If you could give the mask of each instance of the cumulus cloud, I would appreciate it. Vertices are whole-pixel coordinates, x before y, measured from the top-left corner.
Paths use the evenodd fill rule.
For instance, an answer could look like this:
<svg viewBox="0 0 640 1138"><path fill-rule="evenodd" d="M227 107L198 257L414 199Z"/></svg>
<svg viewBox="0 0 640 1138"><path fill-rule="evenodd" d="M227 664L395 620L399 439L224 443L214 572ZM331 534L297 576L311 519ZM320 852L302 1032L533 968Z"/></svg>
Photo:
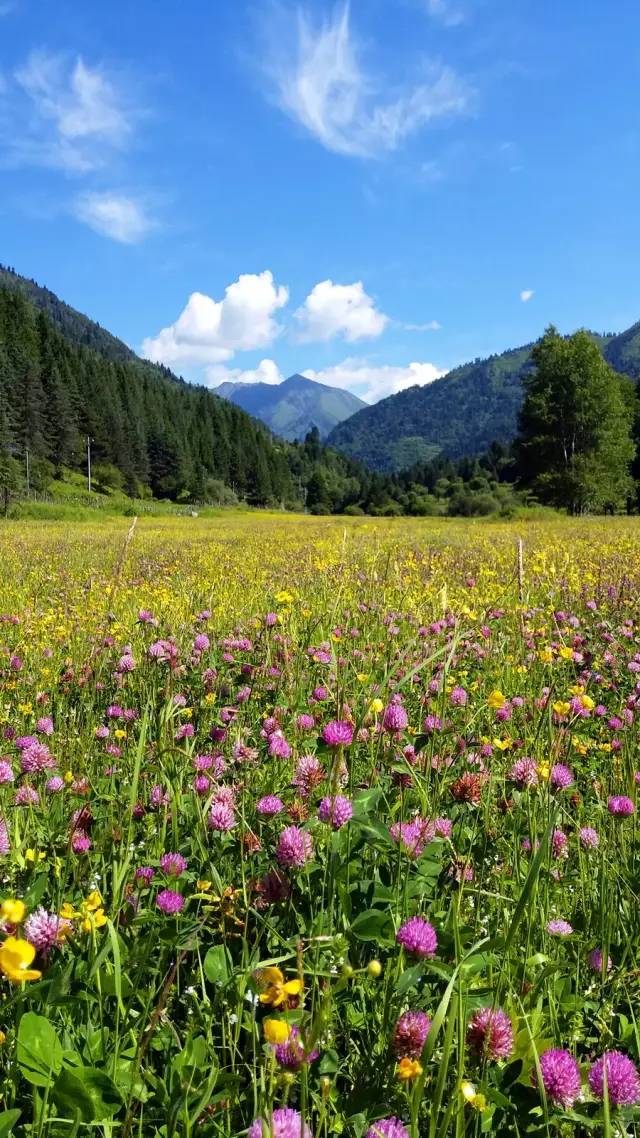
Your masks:
<svg viewBox="0 0 640 1138"><path fill-rule="evenodd" d="M143 204L135 198L110 192L87 192L76 199L74 210L75 216L97 232L121 243L134 244L143 240L154 226L154 222L147 213Z"/></svg>
<svg viewBox="0 0 640 1138"><path fill-rule="evenodd" d="M17 101L12 114L14 130L7 137L10 161L58 167L72 173L83 173L103 165L110 150L124 148L130 140L135 113L114 81L102 68L89 66L80 56L71 64L66 57L43 51L33 51L25 64L16 70L14 78L23 96L23 103Z"/></svg>
<svg viewBox="0 0 640 1138"><path fill-rule="evenodd" d="M534 295L534 290L529 289L525 289L520 292L520 298L522 302L528 302Z"/></svg>
<svg viewBox="0 0 640 1138"><path fill-rule="evenodd" d="M412 386L429 384L447 373L430 362L412 362L408 366L386 365L376 365L362 359L348 358L341 363L320 371L304 370L302 374L319 382L349 390L371 403Z"/></svg>
<svg viewBox="0 0 640 1138"><path fill-rule="evenodd" d="M229 381L236 383L263 383L271 385L278 385L285 379L274 359L265 358L253 369L230 368L223 365L212 365L206 369L207 384L212 387L216 387L224 382Z"/></svg>
<svg viewBox="0 0 640 1138"><path fill-rule="evenodd" d="M359 59L360 51L350 28L349 7L346 3L317 25L305 10L298 8L295 43L288 43L286 34L272 32L272 46L266 49L267 71L277 104L330 151L349 156L375 157L396 149L410 136L431 122L463 114L469 109L471 89L449 66L433 63L425 66L422 82L411 87L398 90L392 98L385 97L388 84L376 81L362 66Z"/></svg>
<svg viewBox="0 0 640 1138"><path fill-rule="evenodd" d="M350 342L379 336L388 324L388 317L377 309L373 300L365 291L361 280L347 285L334 284L330 279L316 284L294 316L298 324L297 338L302 341L325 341L340 335Z"/></svg>
<svg viewBox="0 0 640 1138"><path fill-rule="evenodd" d="M275 320L275 313L287 303L289 295L287 288L276 284L270 270L258 274L244 274L226 288L224 298L218 301L200 292L192 293L183 311L174 323L161 330L157 336L146 338L142 345L142 356L168 365L213 364L230 359L236 351L268 346L282 330Z"/></svg>

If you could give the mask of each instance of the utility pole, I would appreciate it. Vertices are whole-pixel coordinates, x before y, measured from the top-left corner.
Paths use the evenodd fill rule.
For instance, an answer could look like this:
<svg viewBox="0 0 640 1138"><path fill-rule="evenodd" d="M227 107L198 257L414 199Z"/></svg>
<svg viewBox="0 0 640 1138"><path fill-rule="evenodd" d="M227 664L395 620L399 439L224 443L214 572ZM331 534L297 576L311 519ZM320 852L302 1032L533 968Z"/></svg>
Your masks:
<svg viewBox="0 0 640 1138"><path fill-rule="evenodd" d="M87 446L87 465L88 487L88 491L90 495L92 487L91 484L91 439L88 435L86 440Z"/></svg>
<svg viewBox="0 0 640 1138"><path fill-rule="evenodd" d="M29 451L27 447L25 451L26 467L26 489L27 495L29 495L30 489L30 476L29 455Z"/></svg>

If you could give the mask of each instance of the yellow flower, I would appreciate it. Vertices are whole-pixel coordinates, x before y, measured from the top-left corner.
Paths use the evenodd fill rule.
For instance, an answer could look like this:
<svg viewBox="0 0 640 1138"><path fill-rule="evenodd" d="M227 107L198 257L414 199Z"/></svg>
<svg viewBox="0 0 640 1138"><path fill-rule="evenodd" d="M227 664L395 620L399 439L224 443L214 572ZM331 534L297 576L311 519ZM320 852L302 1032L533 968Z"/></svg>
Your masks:
<svg viewBox="0 0 640 1138"><path fill-rule="evenodd" d="M573 659L573 649L568 646L564 646L559 649L559 655L563 660L570 661Z"/></svg>
<svg viewBox="0 0 640 1138"><path fill-rule="evenodd" d="M71 784L74 780L74 776L73 771L67 770L64 775L64 780L66 784Z"/></svg>
<svg viewBox="0 0 640 1138"><path fill-rule="evenodd" d="M294 599L293 595L289 591L284 590L276 594L276 600L278 604L288 605L292 603Z"/></svg>
<svg viewBox="0 0 640 1138"><path fill-rule="evenodd" d="M6 1035L4 1031L0 1030L0 1046L1 1046L5 1043L6 1039Z"/></svg>
<svg viewBox="0 0 640 1138"><path fill-rule="evenodd" d="M200 892L208 892L212 886L212 881L201 879L196 882L196 889Z"/></svg>
<svg viewBox="0 0 640 1138"><path fill-rule="evenodd" d="M8 937L0 947L0 971L13 983L21 983L25 981L35 981L41 978L42 973L29 967L33 961L36 953L35 947L27 941L12 937Z"/></svg>
<svg viewBox="0 0 640 1138"><path fill-rule="evenodd" d="M126 739L127 735L126 731L120 728L114 731L114 738L121 740Z"/></svg>
<svg viewBox="0 0 640 1138"><path fill-rule="evenodd" d="M212 692L208 692L204 699L205 704L210 705L214 704L216 700L216 694Z"/></svg>
<svg viewBox="0 0 640 1138"><path fill-rule="evenodd" d="M493 709L498 709L503 707L506 702L506 698L502 692L498 689L493 689L489 695L487 701L489 707Z"/></svg>
<svg viewBox="0 0 640 1138"><path fill-rule="evenodd" d="M26 909L24 903L18 899L5 899L0 906L0 917L5 921L12 925L18 925L23 921L26 913Z"/></svg>
<svg viewBox="0 0 640 1138"><path fill-rule="evenodd" d="M284 976L279 968L271 966L263 969L259 976L259 980L265 989L260 996L260 1003L277 1007L285 1003L289 996L299 996L304 986L299 978L285 982Z"/></svg>
<svg viewBox="0 0 640 1138"><path fill-rule="evenodd" d="M69 902L64 902L61 908L59 916L67 920L71 920L83 915L75 909Z"/></svg>
<svg viewBox="0 0 640 1138"><path fill-rule="evenodd" d="M369 679L369 673L358 673L356 676L358 682L363 683L367 682Z"/></svg>
<svg viewBox="0 0 640 1138"><path fill-rule="evenodd" d="M399 1061L397 1068L397 1076L399 1080L404 1082L409 1081L418 1077L423 1073L423 1068L418 1060L405 1057Z"/></svg>
<svg viewBox="0 0 640 1138"><path fill-rule="evenodd" d="M288 1024L283 1020L271 1018L265 1020L263 1024L264 1036L267 1042L274 1045L285 1043L290 1036L291 1030Z"/></svg>
<svg viewBox="0 0 640 1138"><path fill-rule="evenodd" d="M369 706L369 710L374 714L378 714L382 712L384 708L384 702L380 698L376 698L372 700Z"/></svg>
<svg viewBox="0 0 640 1138"><path fill-rule="evenodd" d="M496 737L492 741L493 746L500 751L506 751L510 749L513 745L513 740L509 737L502 739Z"/></svg>
<svg viewBox="0 0 640 1138"><path fill-rule="evenodd" d="M487 1105L485 1096L477 1092L474 1084L468 1081L464 1081L461 1085L461 1092L466 1102L480 1112L485 1110Z"/></svg>
<svg viewBox="0 0 640 1138"><path fill-rule="evenodd" d="M44 861L46 856L45 852L41 851L39 852L32 848L28 848L25 852L25 861L32 863Z"/></svg>
<svg viewBox="0 0 640 1138"><path fill-rule="evenodd" d="M82 909L84 918L81 925L83 932L89 933L104 926L107 922L107 918L101 905L101 901L100 894L95 890L83 904Z"/></svg>
<svg viewBox="0 0 640 1138"><path fill-rule="evenodd" d="M543 762L538 765L537 770L538 775L542 781L548 781L550 777L550 772L551 768L549 762Z"/></svg>
<svg viewBox="0 0 640 1138"><path fill-rule="evenodd" d="M100 894L97 890L93 890L84 902L84 907L89 913L100 909L102 903L102 899Z"/></svg>
<svg viewBox="0 0 640 1138"><path fill-rule="evenodd" d="M551 648L547 647L542 649L538 652L538 657L541 663L548 664L553 662L553 652Z"/></svg>
<svg viewBox="0 0 640 1138"><path fill-rule="evenodd" d="M560 716L564 716L568 715L571 709L570 703L565 701L558 701L553 703L553 711Z"/></svg>

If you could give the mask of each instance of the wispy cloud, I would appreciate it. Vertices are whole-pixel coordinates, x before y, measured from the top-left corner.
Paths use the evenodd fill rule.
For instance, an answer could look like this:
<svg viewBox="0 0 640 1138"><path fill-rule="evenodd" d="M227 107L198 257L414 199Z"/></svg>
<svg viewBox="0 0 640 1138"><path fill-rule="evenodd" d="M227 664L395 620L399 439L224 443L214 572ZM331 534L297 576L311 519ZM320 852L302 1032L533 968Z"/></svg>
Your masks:
<svg viewBox="0 0 640 1138"><path fill-rule="evenodd" d="M402 327L407 331L416 332L428 332L441 330L442 326L437 320L432 320L427 322L419 324L409 323L402 323Z"/></svg>
<svg viewBox="0 0 640 1138"><path fill-rule="evenodd" d="M74 205L74 213L77 218L99 233L123 244L136 244L145 238L155 225L144 204L138 199L122 194L110 192L86 192L77 198Z"/></svg>
<svg viewBox="0 0 640 1138"><path fill-rule="evenodd" d="M426 8L428 15L433 19L446 27L456 27L465 21L465 15L459 5L451 2L451 0L425 0Z"/></svg>
<svg viewBox="0 0 640 1138"><path fill-rule="evenodd" d="M469 110L472 94L470 87L453 69L443 64L431 63L424 68L423 81L411 87L400 89L391 100L383 93L388 84L376 83L360 62L360 50L351 29L349 5L345 3L335 9L333 15L317 24L305 9L298 8L294 43L290 46L281 35L273 36L266 50L266 67L277 104L329 150L344 155L373 158L397 149L406 139L434 121L463 114Z"/></svg>
<svg viewBox="0 0 640 1138"><path fill-rule="evenodd" d="M525 289L520 292L520 297L521 301L526 303L531 300L534 295L534 290L529 289Z"/></svg>
<svg viewBox="0 0 640 1138"><path fill-rule="evenodd" d="M100 67L92 67L79 57L72 61L64 56L41 50L31 53L25 64L16 70L12 89L8 91L9 112L5 116L2 133L9 164L27 164L57 167L74 174L85 173L104 165L111 153L124 149L131 140L137 112L113 78Z"/></svg>

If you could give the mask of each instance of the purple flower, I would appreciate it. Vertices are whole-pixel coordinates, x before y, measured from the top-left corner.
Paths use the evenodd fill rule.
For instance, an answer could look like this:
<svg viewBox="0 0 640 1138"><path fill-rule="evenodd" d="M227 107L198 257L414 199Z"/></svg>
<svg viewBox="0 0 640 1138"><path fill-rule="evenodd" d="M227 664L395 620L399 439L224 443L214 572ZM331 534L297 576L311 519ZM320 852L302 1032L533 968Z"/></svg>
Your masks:
<svg viewBox="0 0 640 1138"><path fill-rule="evenodd" d="M582 847L589 850L597 848L599 844L599 836L596 830L591 827L584 827L579 830L579 837Z"/></svg>
<svg viewBox="0 0 640 1138"><path fill-rule="evenodd" d="M536 786L538 782L537 764L533 759L524 757L517 760L513 765L509 773L509 779L516 784L520 788Z"/></svg>
<svg viewBox="0 0 640 1138"><path fill-rule="evenodd" d="M26 940L30 942L41 955L45 955L63 940L66 932L72 927L69 921L55 914L48 913L41 905L26 920L24 926L24 933Z"/></svg>
<svg viewBox="0 0 640 1138"><path fill-rule="evenodd" d="M9 853L11 848L10 842L8 836L8 832L6 823L4 819L0 817L0 855L5 855Z"/></svg>
<svg viewBox="0 0 640 1138"><path fill-rule="evenodd" d="M573 784L574 779L571 771L565 764L557 763L552 766L550 772L550 785L556 789L563 789L568 787Z"/></svg>
<svg viewBox="0 0 640 1138"><path fill-rule="evenodd" d="M147 866L137 867L135 871L134 878L145 886L149 886L155 874L155 869Z"/></svg>
<svg viewBox="0 0 640 1138"><path fill-rule="evenodd" d="M18 806L34 805L38 805L40 801L38 793L34 788L27 785L24 785L19 787L14 796L14 804Z"/></svg>
<svg viewBox="0 0 640 1138"><path fill-rule="evenodd" d="M366 1132L365 1138L409 1138L409 1132L400 1120L396 1117L390 1117L376 1121Z"/></svg>
<svg viewBox="0 0 640 1138"><path fill-rule="evenodd" d="M255 1119L248 1131L247 1138L262 1138L266 1134L270 1138L312 1138L310 1129L303 1121L300 1114L294 1109L287 1107L274 1110L272 1114L271 1126L261 1118Z"/></svg>
<svg viewBox="0 0 640 1138"><path fill-rule="evenodd" d="M287 759L291 757L291 748L288 742L280 730L277 730L269 734L268 753L272 756L283 759Z"/></svg>
<svg viewBox="0 0 640 1138"><path fill-rule="evenodd" d="M340 795L333 797L326 797L321 800L318 810L318 816L320 820L325 823L330 823L334 829L339 829L350 820L353 814L353 807L351 801L347 798Z"/></svg>
<svg viewBox="0 0 640 1138"><path fill-rule="evenodd" d="M635 813L635 807L633 801L629 798L625 796L612 796L608 798L608 810L611 815L618 818L622 818L630 816Z"/></svg>
<svg viewBox="0 0 640 1138"><path fill-rule="evenodd" d="M256 805L256 810L258 814L270 817L279 814L284 808L284 804L280 798L274 795L268 795L261 798Z"/></svg>
<svg viewBox="0 0 640 1138"><path fill-rule="evenodd" d="M467 1032L467 1042L470 1047L478 1056L495 1061L509 1057L513 1050L514 1037L511 1021L507 1014L500 1008L485 1007L478 1010L472 1015Z"/></svg>
<svg viewBox="0 0 640 1138"><path fill-rule="evenodd" d="M64 779L60 776L54 776L48 780L45 787L48 792L53 793L58 793L64 789Z"/></svg>
<svg viewBox="0 0 640 1138"><path fill-rule="evenodd" d="M602 974L603 956L601 949L595 948L589 953L588 960L588 965L591 970L598 974ZM610 972L612 968L612 961L610 956L607 956L606 972Z"/></svg>
<svg viewBox="0 0 640 1138"><path fill-rule="evenodd" d="M406 1057L416 1059L420 1058L431 1024L431 1019L421 1010L408 1010L400 1016L395 1025L391 1044L393 1052L398 1059Z"/></svg>
<svg viewBox="0 0 640 1138"><path fill-rule="evenodd" d="M640 1077L634 1063L624 1054L616 1050L612 1050L604 1053L592 1066L588 1077L589 1085L593 1093L603 1100L607 1093L608 1101L615 1106L632 1105L640 1101ZM606 1093L605 1091L605 1075L606 1077Z"/></svg>
<svg viewBox="0 0 640 1138"><path fill-rule="evenodd" d="M210 641L208 635L201 633L194 638L193 647L196 652L203 652L210 648Z"/></svg>
<svg viewBox="0 0 640 1138"><path fill-rule="evenodd" d="M559 859L568 857L568 839L566 834L560 830L555 830L552 835L551 847L552 855L555 859Z"/></svg>
<svg viewBox="0 0 640 1138"><path fill-rule="evenodd" d="M10 762L8 760L2 759L0 762L0 784L11 782L13 782L15 777L13 769Z"/></svg>
<svg viewBox="0 0 640 1138"><path fill-rule="evenodd" d="M313 844L311 835L295 826L291 826L284 829L279 837L276 853L277 860L283 866L294 868L302 868L313 857Z"/></svg>
<svg viewBox="0 0 640 1138"><path fill-rule="evenodd" d="M402 925L396 935L396 942L402 946L411 954L423 958L432 958L435 954L437 947L437 935L432 925L421 916L414 916Z"/></svg>
<svg viewBox="0 0 640 1138"><path fill-rule="evenodd" d="M280 1066L293 1071L297 1070L305 1063L312 1063L318 1056L318 1050L313 1050L306 1052L297 1027L292 1025L290 1036L284 1044L276 1045L275 1050L276 1060Z"/></svg>
<svg viewBox="0 0 640 1138"><path fill-rule="evenodd" d="M351 724L345 721L339 720L334 720L326 724L322 733L322 738L325 743L330 746L348 746L352 743L353 737L353 728Z"/></svg>
<svg viewBox="0 0 640 1138"><path fill-rule="evenodd" d="M450 701L452 706L461 707L466 706L468 698L466 690L460 686L454 686L450 693Z"/></svg>
<svg viewBox="0 0 640 1138"><path fill-rule="evenodd" d="M232 807L227 803L223 801L216 801L212 805L207 822L209 828L222 832L227 832L233 829L236 824L236 816Z"/></svg>
<svg viewBox="0 0 640 1138"><path fill-rule="evenodd" d="M181 854L168 852L161 856L160 862L160 866L163 872L169 876L179 877L187 868L187 861Z"/></svg>
<svg viewBox="0 0 640 1138"><path fill-rule="evenodd" d="M39 734L43 734L49 736L54 733L54 725L53 720L49 717L40 717L37 721L36 726L36 730Z"/></svg>
<svg viewBox="0 0 640 1138"><path fill-rule="evenodd" d="M165 889L158 893L156 900L157 907L164 913L168 915L174 915L179 913L183 909L185 901L184 897L179 893L173 890Z"/></svg>
<svg viewBox="0 0 640 1138"><path fill-rule="evenodd" d="M399 702L393 701L385 709L383 715L382 724L385 730L390 733L394 733L402 731L407 727L409 721L407 712L403 705Z"/></svg>
<svg viewBox="0 0 640 1138"><path fill-rule="evenodd" d="M86 853L91 849L92 845L91 841L86 832L80 829L76 829L72 834L71 843L71 847L74 853L79 854Z"/></svg>
<svg viewBox="0 0 640 1138"><path fill-rule="evenodd" d="M555 919L548 922L546 926L546 930L549 935L563 937L570 936L573 932L572 926L566 921L562 919Z"/></svg>
<svg viewBox="0 0 640 1138"><path fill-rule="evenodd" d="M299 730L308 731L313 730L315 726L315 722L314 717L306 713L301 713L296 720L296 725Z"/></svg>
<svg viewBox="0 0 640 1138"><path fill-rule="evenodd" d="M325 773L323 766L315 755L304 755L298 761L293 779L291 784L298 788L303 797L307 797L312 789L324 781Z"/></svg>
<svg viewBox="0 0 640 1138"><path fill-rule="evenodd" d="M539 1058L540 1070L545 1093L552 1102L565 1108L570 1108L581 1092L581 1079L579 1067L575 1059L566 1049L547 1049ZM537 1080L537 1074L534 1070L534 1084Z"/></svg>

